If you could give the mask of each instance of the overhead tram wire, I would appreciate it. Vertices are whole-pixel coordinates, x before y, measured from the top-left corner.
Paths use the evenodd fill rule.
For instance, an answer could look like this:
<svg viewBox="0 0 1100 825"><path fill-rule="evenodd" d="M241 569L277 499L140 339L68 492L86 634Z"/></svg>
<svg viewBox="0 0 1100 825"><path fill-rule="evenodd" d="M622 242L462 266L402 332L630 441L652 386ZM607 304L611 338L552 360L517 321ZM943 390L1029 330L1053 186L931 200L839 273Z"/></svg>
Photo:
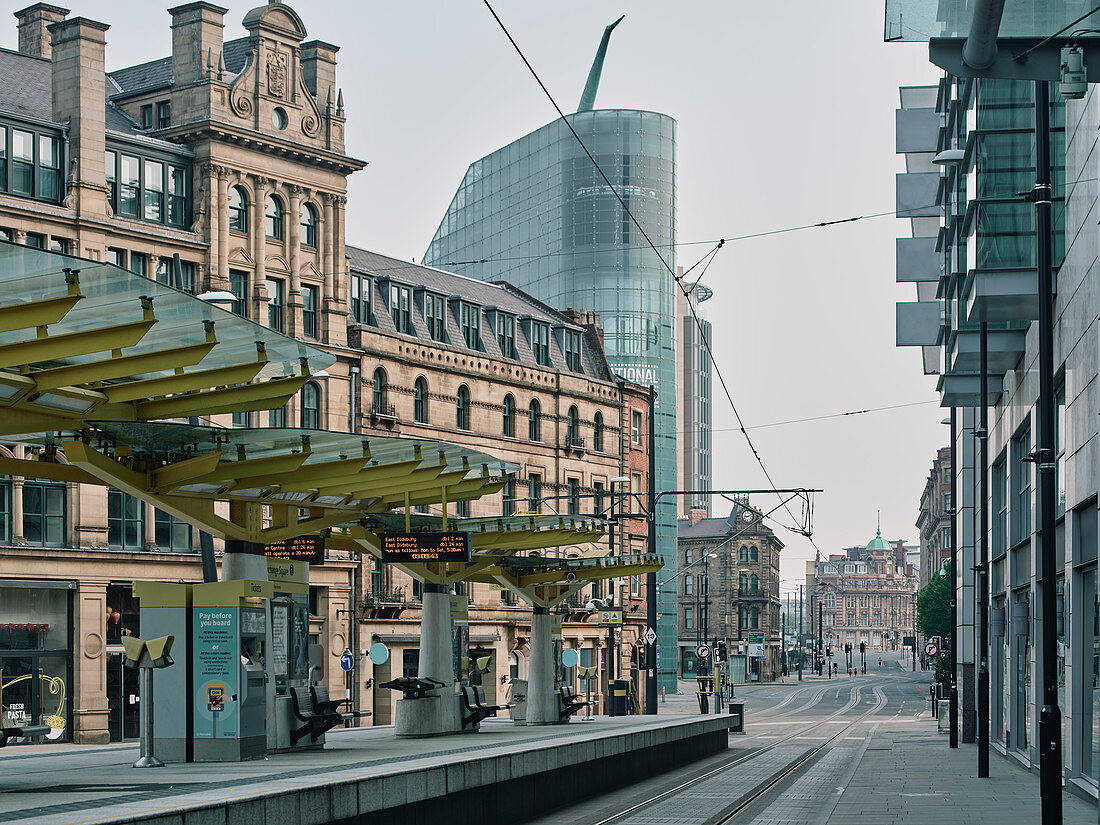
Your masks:
<svg viewBox="0 0 1100 825"><path fill-rule="evenodd" d="M554 108L557 113L634 226L638 229L649 248L653 250L682 292L688 297L688 291L637 219L564 113L488 0L482 1ZM692 302L688 299L687 303L714 371L736 417L743 436L766 479L777 496L781 496L757 449L750 438L732 397L724 376L719 368L710 344ZM784 501L784 506L794 523L799 521ZM851 222L857 218L848 218L821 224ZM806 535L813 546L820 552L810 535Z"/></svg>

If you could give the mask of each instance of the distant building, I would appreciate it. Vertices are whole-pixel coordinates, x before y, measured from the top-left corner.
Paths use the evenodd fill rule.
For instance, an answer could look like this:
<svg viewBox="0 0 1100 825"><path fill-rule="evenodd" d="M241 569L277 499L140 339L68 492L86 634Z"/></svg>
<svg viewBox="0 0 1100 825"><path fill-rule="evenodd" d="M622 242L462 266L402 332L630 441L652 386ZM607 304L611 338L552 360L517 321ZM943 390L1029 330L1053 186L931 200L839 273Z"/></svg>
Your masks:
<svg viewBox="0 0 1100 825"><path fill-rule="evenodd" d="M689 294L677 293L677 430L679 437L677 448L677 490L710 490L712 483L712 391L712 368L710 354L704 342L710 343L712 326L701 304L713 296L712 289L697 282L686 286ZM710 495L679 496L678 513L681 518L690 517L693 510L702 509L708 518L711 513Z"/></svg>
<svg viewBox="0 0 1100 825"><path fill-rule="evenodd" d="M866 546L845 548L843 553L830 555L829 560L807 561L807 584L809 612L813 625L813 636L817 638L819 615L823 626L821 636L825 645L834 647L834 661L843 663L843 645L849 642L858 653L858 644L863 641L871 650L896 650L901 648L904 636L912 635L915 618L915 599L918 582L917 572L906 561L907 547L903 541L887 542L879 532Z"/></svg>
<svg viewBox="0 0 1100 825"><path fill-rule="evenodd" d="M684 572L665 586L677 588L679 605L678 626L680 676L688 678L703 672L704 664L694 652L700 643L725 640L730 651L731 675L736 682L778 679L782 640L780 624L780 554L784 545L763 522L761 513L749 505L746 498L737 502L728 516L717 518L702 518L702 510L696 510L691 518L678 521L678 569ZM744 655L737 655L739 642L744 644Z"/></svg>
<svg viewBox="0 0 1100 825"><path fill-rule="evenodd" d="M920 533L920 587L924 588L932 575L937 574L951 557L951 449L945 447L938 450L920 499L920 508L916 525Z"/></svg>

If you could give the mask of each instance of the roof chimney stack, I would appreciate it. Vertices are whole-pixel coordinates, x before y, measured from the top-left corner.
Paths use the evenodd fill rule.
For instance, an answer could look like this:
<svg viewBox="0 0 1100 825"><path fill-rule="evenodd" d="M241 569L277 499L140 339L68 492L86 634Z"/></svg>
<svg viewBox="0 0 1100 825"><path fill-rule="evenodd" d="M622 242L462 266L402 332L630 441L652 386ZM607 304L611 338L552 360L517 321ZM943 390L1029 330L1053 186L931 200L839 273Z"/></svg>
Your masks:
<svg viewBox="0 0 1100 825"><path fill-rule="evenodd" d="M18 23L18 51L23 54L47 59L51 59L51 37L47 26L65 19L70 10L43 3L37 3L14 13Z"/></svg>

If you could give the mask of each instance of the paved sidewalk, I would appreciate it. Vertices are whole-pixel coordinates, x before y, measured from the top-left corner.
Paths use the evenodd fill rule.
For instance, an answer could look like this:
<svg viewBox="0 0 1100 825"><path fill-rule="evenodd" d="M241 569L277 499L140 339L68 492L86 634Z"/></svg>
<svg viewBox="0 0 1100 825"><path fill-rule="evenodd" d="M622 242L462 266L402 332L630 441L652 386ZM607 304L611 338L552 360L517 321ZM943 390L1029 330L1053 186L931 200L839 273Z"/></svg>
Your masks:
<svg viewBox="0 0 1100 825"><path fill-rule="evenodd" d="M1041 821L1038 772L1030 772L992 750L990 756L990 778L977 779L977 755L974 745L961 744L956 750L949 749L946 734L937 733L933 722L904 726L879 725L828 821L828 825L894 825L898 823L929 825L1038 825ZM1097 825L1097 805L1063 792L1063 822L1067 825Z"/></svg>

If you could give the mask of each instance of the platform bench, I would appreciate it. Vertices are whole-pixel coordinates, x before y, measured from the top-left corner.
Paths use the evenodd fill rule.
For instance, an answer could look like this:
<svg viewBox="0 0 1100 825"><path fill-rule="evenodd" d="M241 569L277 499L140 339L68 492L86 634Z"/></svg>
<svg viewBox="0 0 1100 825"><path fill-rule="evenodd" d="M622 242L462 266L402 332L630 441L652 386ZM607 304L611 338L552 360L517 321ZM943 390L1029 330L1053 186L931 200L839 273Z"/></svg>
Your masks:
<svg viewBox="0 0 1100 825"><path fill-rule="evenodd" d="M328 731L349 720L369 716L370 711L340 711L339 707L351 700L330 700L327 687L312 686L306 691L292 686L291 691L294 717L305 724L290 731L291 744L295 745L302 739L309 735L311 742L315 742Z"/></svg>
<svg viewBox="0 0 1100 825"><path fill-rule="evenodd" d="M510 709L514 706L508 704L500 705L487 705L483 688L479 686L468 686L462 688L462 699L465 712L462 721L463 728L476 726L485 719L496 715L497 711Z"/></svg>
<svg viewBox="0 0 1100 825"><path fill-rule="evenodd" d="M559 710L559 720L564 720L593 703L582 700L578 698L574 689L569 686L564 686L559 689L559 695L562 706Z"/></svg>
<svg viewBox="0 0 1100 825"><path fill-rule="evenodd" d="M445 683L428 677L421 678L417 677L399 677L385 683L381 683L378 687L401 691L404 699L419 699L424 698L440 687L444 687Z"/></svg>

